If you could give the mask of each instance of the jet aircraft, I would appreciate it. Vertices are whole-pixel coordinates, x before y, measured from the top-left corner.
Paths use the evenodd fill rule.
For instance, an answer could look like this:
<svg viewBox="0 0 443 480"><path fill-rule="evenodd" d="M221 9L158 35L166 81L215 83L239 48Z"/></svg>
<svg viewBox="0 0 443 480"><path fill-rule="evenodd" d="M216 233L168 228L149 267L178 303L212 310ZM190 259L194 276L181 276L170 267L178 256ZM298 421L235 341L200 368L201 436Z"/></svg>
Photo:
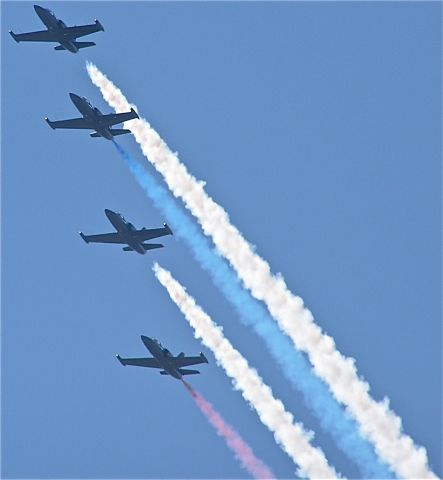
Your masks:
<svg viewBox="0 0 443 480"><path fill-rule="evenodd" d="M141 335L141 338L145 346L153 356L152 358L122 358L117 354L117 358L123 366L128 365L146 367L157 368L161 369L159 373L162 375L169 375L176 379L181 380L183 375L199 374L199 370L185 369L183 367L197 364L208 363L207 359L202 352L199 356L192 356L186 357L182 351L178 356L173 356L169 350L162 346L158 340Z"/></svg>
<svg viewBox="0 0 443 480"><path fill-rule="evenodd" d="M174 234L166 223L163 228L149 229L144 228L138 230L120 214L105 208L105 214L117 232L94 235L85 235L80 231L80 235L86 243L104 243L127 244L123 249L125 251L135 251L141 254L145 254L147 250L162 248L163 244L147 244L142 242L155 238Z"/></svg>
<svg viewBox="0 0 443 480"><path fill-rule="evenodd" d="M93 107L88 100L73 93L70 93L70 98L83 117L58 121L51 121L46 117L46 121L52 129L85 129L96 130L89 135L94 138L103 137L111 141L114 136L130 133L130 130L124 129L111 129L110 126L140 117L132 107L130 112L103 115L97 107Z"/></svg>
<svg viewBox="0 0 443 480"><path fill-rule="evenodd" d="M33 42L54 42L60 44L53 49L60 51L61 50L67 50L73 53L77 53L80 49L97 45L93 42L80 42L76 41L77 38L91 34L100 31L105 31L100 22L96 19L94 24L78 26L67 27L65 23L56 17L54 13L50 10L34 4L35 11L47 29L47 30L16 34L11 29L9 32L16 42L28 41Z"/></svg>

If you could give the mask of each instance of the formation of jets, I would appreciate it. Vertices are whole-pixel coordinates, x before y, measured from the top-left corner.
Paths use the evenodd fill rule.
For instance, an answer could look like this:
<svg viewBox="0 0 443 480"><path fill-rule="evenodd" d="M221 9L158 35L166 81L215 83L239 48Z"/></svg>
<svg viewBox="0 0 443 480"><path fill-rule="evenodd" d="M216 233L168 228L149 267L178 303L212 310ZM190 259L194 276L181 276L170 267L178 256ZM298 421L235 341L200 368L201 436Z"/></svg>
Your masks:
<svg viewBox="0 0 443 480"><path fill-rule="evenodd" d="M11 29L9 33L16 42L46 42L59 43L53 48L58 51L65 50L76 54L82 48L95 46L95 42L78 42L78 38L100 31L105 31L102 25L97 19L93 24L69 27L50 10L34 4L34 10L46 28L46 30L23 33L14 33ZM115 125L139 118L137 113L133 108L128 112L113 114L103 114L84 97L70 92L70 97L73 103L82 116L77 118L53 121L46 117L45 120L52 129L78 129L93 130L90 136L94 138L101 137L112 141L115 136L131 133L128 129L110 128ZM87 243L101 243L124 244L123 251L134 251L143 255L149 250L163 248L163 244L151 243L144 243L156 238L174 234L166 223L162 228L143 229L137 229L120 214L105 208L105 214L116 231L109 233L89 235L80 232L81 238ZM158 340L141 335L142 342L153 356L149 358L122 358L117 354L117 358L123 366L129 365L154 368L158 368L161 375L168 375L180 381L184 375L199 374L198 370L182 368L189 366L209 362L202 352L199 356L186 356L183 352L176 356L172 355L169 350L162 346Z"/></svg>

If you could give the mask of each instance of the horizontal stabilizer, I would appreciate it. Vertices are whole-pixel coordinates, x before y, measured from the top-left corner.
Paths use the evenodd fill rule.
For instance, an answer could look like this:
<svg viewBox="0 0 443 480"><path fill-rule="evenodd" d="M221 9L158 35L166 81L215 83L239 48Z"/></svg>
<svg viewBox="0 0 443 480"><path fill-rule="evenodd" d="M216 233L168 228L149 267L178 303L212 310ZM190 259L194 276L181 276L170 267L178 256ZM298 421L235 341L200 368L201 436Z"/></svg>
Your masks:
<svg viewBox="0 0 443 480"><path fill-rule="evenodd" d="M96 132L93 133L92 134L91 132L90 137L94 138L98 138L102 136L98 133Z"/></svg>
<svg viewBox="0 0 443 480"><path fill-rule="evenodd" d="M143 248L147 251L148 250L160 248L162 248L165 246L162 244L142 244Z"/></svg>
<svg viewBox="0 0 443 480"><path fill-rule="evenodd" d="M126 129L110 129L111 134L114 136L122 135L125 134L130 133L130 130Z"/></svg>
<svg viewBox="0 0 443 480"><path fill-rule="evenodd" d="M170 374L163 370L159 372L161 375L168 375Z"/></svg>
<svg viewBox="0 0 443 480"><path fill-rule="evenodd" d="M186 369L179 369L179 372L183 375L187 375L200 374L200 371L196 370Z"/></svg>
<svg viewBox="0 0 443 480"><path fill-rule="evenodd" d="M93 42L72 42L78 50L79 49L95 46L97 44ZM53 48L55 49L53 50L62 51L67 49L62 45L59 45Z"/></svg>
<svg viewBox="0 0 443 480"><path fill-rule="evenodd" d="M75 46L79 49L95 46L97 44L94 42L80 42L74 41L76 42L73 42Z"/></svg>
<svg viewBox="0 0 443 480"><path fill-rule="evenodd" d="M161 244L141 244L145 251L153 249L162 248L165 246ZM128 246L122 248L122 250L127 252L130 251L134 251L134 249L132 247Z"/></svg>

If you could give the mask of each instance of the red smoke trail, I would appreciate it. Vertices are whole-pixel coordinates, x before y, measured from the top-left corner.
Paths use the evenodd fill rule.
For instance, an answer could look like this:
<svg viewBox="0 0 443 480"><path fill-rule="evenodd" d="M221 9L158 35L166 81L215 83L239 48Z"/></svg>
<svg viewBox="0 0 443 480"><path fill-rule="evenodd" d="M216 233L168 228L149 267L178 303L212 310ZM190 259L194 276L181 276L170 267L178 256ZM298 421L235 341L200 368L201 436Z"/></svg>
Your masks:
<svg viewBox="0 0 443 480"><path fill-rule="evenodd" d="M252 450L232 427L225 423L219 413L214 410L213 406L202 397L202 395L192 388L188 383L183 380L183 383L190 393L198 407L206 417L212 426L214 426L218 434L224 438L228 446L239 460L242 466L256 479L274 479L276 478L272 471L260 460L254 454Z"/></svg>

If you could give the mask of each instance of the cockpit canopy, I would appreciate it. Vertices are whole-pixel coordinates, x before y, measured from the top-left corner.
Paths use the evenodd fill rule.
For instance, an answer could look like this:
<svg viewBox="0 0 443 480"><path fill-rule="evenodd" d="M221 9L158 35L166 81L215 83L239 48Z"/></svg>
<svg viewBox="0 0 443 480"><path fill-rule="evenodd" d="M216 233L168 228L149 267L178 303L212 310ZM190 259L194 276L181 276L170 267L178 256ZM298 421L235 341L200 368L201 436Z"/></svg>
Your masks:
<svg viewBox="0 0 443 480"><path fill-rule="evenodd" d="M163 350L163 351L166 356L172 356L171 352L161 344L159 340L155 339L152 340Z"/></svg>

